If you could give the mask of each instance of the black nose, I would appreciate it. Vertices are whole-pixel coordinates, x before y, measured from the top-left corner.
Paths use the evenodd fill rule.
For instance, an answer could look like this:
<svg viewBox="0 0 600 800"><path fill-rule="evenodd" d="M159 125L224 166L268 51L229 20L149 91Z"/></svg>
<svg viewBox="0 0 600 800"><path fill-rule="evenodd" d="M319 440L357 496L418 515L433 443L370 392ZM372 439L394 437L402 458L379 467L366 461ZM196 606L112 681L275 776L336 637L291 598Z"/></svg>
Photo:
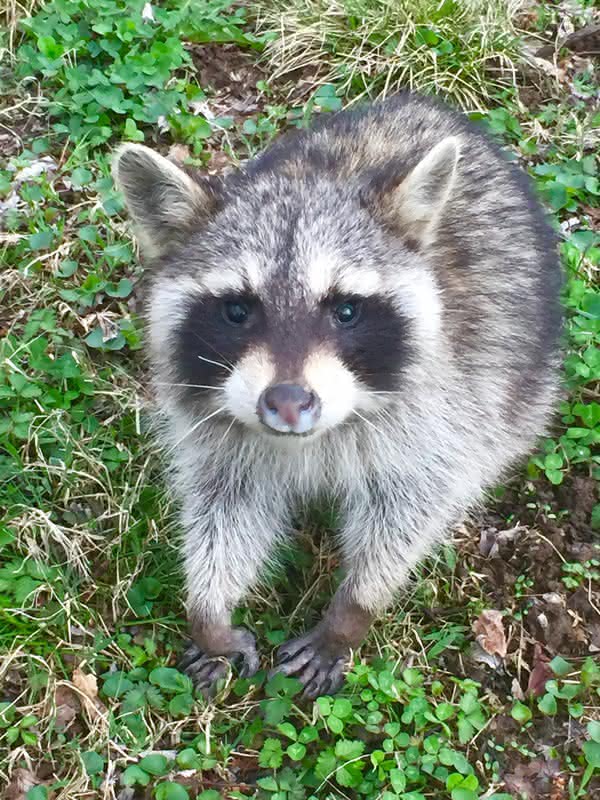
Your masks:
<svg viewBox="0 0 600 800"><path fill-rule="evenodd" d="M258 404L258 415L263 423L274 430L281 432L304 433L312 429L320 414L320 406L318 399L314 393L305 389L299 385L282 383L267 388L260 397Z"/></svg>

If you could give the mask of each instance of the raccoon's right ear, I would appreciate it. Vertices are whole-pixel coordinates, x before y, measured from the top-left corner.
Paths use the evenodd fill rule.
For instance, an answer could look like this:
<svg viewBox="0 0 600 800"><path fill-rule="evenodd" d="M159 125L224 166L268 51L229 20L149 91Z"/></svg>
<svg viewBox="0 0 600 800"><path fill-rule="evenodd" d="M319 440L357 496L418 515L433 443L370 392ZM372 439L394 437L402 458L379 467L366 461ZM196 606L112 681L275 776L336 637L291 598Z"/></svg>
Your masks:
<svg viewBox="0 0 600 800"><path fill-rule="evenodd" d="M112 165L113 178L118 188L123 192L128 210L133 220L143 253L152 258L160 256L173 241L192 229L194 225L215 210L216 198L208 183L204 184L195 180L185 171L171 161L143 145L127 143L120 146L114 154Z"/></svg>
<svg viewBox="0 0 600 800"><path fill-rule="evenodd" d="M408 174L396 179L393 173L384 175L371 190L370 195L383 219L389 224L400 231L415 248L426 245L435 231L436 226L451 195L456 177L461 148L461 143L458 137L449 135L432 148L413 168Z"/></svg>

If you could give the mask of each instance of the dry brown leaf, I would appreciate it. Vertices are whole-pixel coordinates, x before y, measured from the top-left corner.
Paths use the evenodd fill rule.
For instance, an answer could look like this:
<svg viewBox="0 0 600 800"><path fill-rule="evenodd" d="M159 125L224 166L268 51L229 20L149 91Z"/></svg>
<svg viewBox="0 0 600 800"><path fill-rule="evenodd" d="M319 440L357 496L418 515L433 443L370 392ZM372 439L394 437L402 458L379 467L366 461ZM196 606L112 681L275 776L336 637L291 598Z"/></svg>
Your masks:
<svg viewBox="0 0 600 800"><path fill-rule="evenodd" d="M102 333L103 342L106 342L116 338L119 332L119 327L117 322L109 317L105 314L97 314L97 321Z"/></svg>
<svg viewBox="0 0 600 800"><path fill-rule="evenodd" d="M190 155L190 151L188 146L183 144L175 143L170 146L167 156L169 160L179 164L183 164Z"/></svg>
<svg viewBox="0 0 600 800"><path fill-rule="evenodd" d="M513 678L511 686L511 694L516 700L523 701L525 700L525 695L524 695L518 680L515 678Z"/></svg>
<svg viewBox="0 0 600 800"><path fill-rule="evenodd" d="M547 797L550 790L557 785L557 779L560 775L560 762L556 759L537 758L527 763L517 764L514 770L504 775L505 788L524 800L539 800L543 797Z"/></svg>
<svg viewBox="0 0 600 800"><path fill-rule="evenodd" d="M582 205L583 210L589 218L593 229L596 230L600 228L600 208Z"/></svg>
<svg viewBox="0 0 600 800"><path fill-rule="evenodd" d="M491 655L497 655L504 659L507 653L507 643L502 620L503 618L502 612L492 609L490 610L484 610L473 624L473 630L476 636L476 640L483 649Z"/></svg>
<svg viewBox="0 0 600 800"><path fill-rule="evenodd" d="M73 671L72 681L75 687L81 691L86 697L93 701L97 700L98 694L97 681L96 676L90 673L85 674L79 666Z"/></svg>
<svg viewBox="0 0 600 800"><path fill-rule="evenodd" d="M66 685L60 684L56 687L54 699L56 710L55 721L56 727L61 730L66 729L75 718L81 709L81 706L78 697L75 692Z"/></svg>
<svg viewBox="0 0 600 800"><path fill-rule="evenodd" d="M90 673L85 673L78 665L73 672L72 681L73 685L77 688L83 697L84 703L84 708L92 719L102 715L106 708L98 698L98 694L97 679L95 675Z"/></svg>
<svg viewBox="0 0 600 800"><path fill-rule="evenodd" d="M39 784L39 782L34 774L29 770L25 768L16 768L13 772L6 790L5 800L26 800L26 794L29 789Z"/></svg>
<svg viewBox="0 0 600 800"><path fill-rule="evenodd" d="M558 775L553 778L553 783L551 791L549 800L566 800L567 796L567 781L565 776L561 775Z"/></svg>
<svg viewBox="0 0 600 800"><path fill-rule="evenodd" d="M545 693L545 685L547 681L551 679L553 674L549 664L550 659L544 654L539 643L536 643L534 647L533 666L529 677L527 689L527 694L531 696L538 697Z"/></svg>

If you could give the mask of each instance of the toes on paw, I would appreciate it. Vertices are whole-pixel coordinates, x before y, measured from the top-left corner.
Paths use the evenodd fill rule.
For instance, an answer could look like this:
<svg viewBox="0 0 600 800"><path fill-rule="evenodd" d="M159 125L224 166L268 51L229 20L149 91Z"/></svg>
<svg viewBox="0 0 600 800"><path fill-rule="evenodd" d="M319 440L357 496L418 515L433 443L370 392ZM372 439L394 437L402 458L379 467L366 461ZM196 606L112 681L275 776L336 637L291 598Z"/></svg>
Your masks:
<svg viewBox="0 0 600 800"><path fill-rule="evenodd" d="M278 649L277 654L278 661L282 663L293 658L306 648L311 643L307 637L302 637L300 638L291 640L285 643Z"/></svg>
<svg viewBox="0 0 600 800"><path fill-rule="evenodd" d="M178 662L177 667L180 671L185 672L195 667L193 666L205 656L202 651L194 645L193 645L184 651Z"/></svg>

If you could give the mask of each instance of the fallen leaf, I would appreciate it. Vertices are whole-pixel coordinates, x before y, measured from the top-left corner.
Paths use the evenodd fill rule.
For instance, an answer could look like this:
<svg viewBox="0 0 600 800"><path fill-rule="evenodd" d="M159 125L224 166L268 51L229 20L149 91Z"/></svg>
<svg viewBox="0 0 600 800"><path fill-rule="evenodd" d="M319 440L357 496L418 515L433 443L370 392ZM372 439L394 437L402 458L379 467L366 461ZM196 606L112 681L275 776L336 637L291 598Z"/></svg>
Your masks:
<svg viewBox="0 0 600 800"><path fill-rule="evenodd" d="M72 676L72 682L76 689L80 692L84 702L84 708L91 719L103 716L106 709L102 702L98 698L98 693L97 680L95 675L90 673L84 673L80 667L76 667Z"/></svg>
<svg viewBox="0 0 600 800"><path fill-rule="evenodd" d="M95 675L83 672L80 667L76 667L72 676L72 681L75 687L81 691L86 697L93 701L95 701L98 696L97 680Z"/></svg>
<svg viewBox="0 0 600 800"><path fill-rule="evenodd" d="M473 624L473 631L476 636L476 640L481 647L490 655L497 655L504 659L507 653L507 643L504 631L502 612L492 609L482 611L478 618Z"/></svg>
<svg viewBox="0 0 600 800"><path fill-rule="evenodd" d="M544 653L540 644L536 642L534 647L533 666L529 677L527 689L527 694L531 696L538 697L545 693L545 683L552 678L553 674L549 665L550 659Z"/></svg>
<svg viewBox="0 0 600 800"><path fill-rule="evenodd" d="M553 778L553 782L549 800L566 800L567 794L566 777L562 775L558 775Z"/></svg>
<svg viewBox="0 0 600 800"><path fill-rule="evenodd" d="M579 53L596 54L600 54L600 23L591 23L578 30L572 32L560 43L560 47L564 47Z"/></svg>
<svg viewBox="0 0 600 800"><path fill-rule="evenodd" d="M54 159L49 156L43 156L40 158L33 161L15 173L14 183L18 185L26 181L34 179L45 173L53 171L57 169L57 165Z"/></svg>
<svg viewBox="0 0 600 800"><path fill-rule="evenodd" d="M511 693L514 698L519 701L524 701L525 697L518 681L515 677L512 682L511 689Z"/></svg>
<svg viewBox="0 0 600 800"><path fill-rule="evenodd" d="M556 759L537 758L525 764L518 764L513 771L504 775L505 787L517 797L529 800L539 800L543 797L547 797L550 788L556 785L556 780L560 773L560 762Z"/></svg>
<svg viewBox="0 0 600 800"><path fill-rule="evenodd" d="M97 317L97 321L102 332L102 339L103 343L113 340L118 334L120 329L117 322L103 314L99 314Z"/></svg>
<svg viewBox="0 0 600 800"><path fill-rule="evenodd" d="M190 150L186 145L175 143L170 146L167 156L169 160L179 164L183 164L190 155Z"/></svg>
<svg viewBox="0 0 600 800"><path fill-rule="evenodd" d="M591 225L594 229L598 229L600 226L600 208L590 206L582 205L582 209L589 218L591 223Z"/></svg>
<svg viewBox="0 0 600 800"><path fill-rule="evenodd" d="M491 654L483 649L478 642L474 642L470 650L469 655L471 659L474 663L481 663L486 665L495 670L499 669L503 663L502 659L497 654Z"/></svg>
<svg viewBox="0 0 600 800"><path fill-rule="evenodd" d="M75 718L81 709L81 706L77 694L68 686L64 684L60 684L56 687L54 699L56 709L55 722L57 729L62 730L66 729Z"/></svg>
<svg viewBox="0 0 600 800"><path fill-rule="evenodd" d="M26 800L27 791L40 783L34 774L29 770L25 768L16 768L12 773L9 783L6 790L5 800Z"/></svg>
<svg viewBox="0 0 600 800"><path fill-rule="evenodd" d="M487 558L496 558L501 557L501 551L510 544L523 529L517 526L512 529L501 531L494 527L484 528L481 532L479 549L482 555Z"/></svg>

